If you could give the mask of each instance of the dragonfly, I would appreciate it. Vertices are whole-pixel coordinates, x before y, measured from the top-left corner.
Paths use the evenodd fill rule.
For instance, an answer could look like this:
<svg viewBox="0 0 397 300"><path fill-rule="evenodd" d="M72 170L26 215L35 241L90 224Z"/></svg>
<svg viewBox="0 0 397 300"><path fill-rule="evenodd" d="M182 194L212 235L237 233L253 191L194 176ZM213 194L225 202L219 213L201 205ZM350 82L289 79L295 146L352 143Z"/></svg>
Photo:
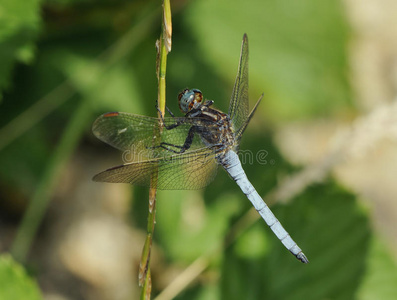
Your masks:
<svg viewBox="0 0 397 300"><path fill-rule="evenodd" d="M238 185L263 219L286 248L299 260L304 263L308 263L308 259L281 224L247 178L238 156L239 145L243 133L262 99L263 93L251 111L249 111L248 92L248 37L244 33L241 49L238 70L231 98L228 114L212 107L214 100L205 100L201 91L197 89L185 89L178 96L179 107L184 116L178 118L168 109L169 117L165 117L160 112L160 118L156 118L121 112L114 112L106 113L97 118L93 125L93 132L95 136L104 142L122 151L125 164L108 169L94 176L92 180L100 182L126 183L166 190L201 189L208 185L215 177L219 164Z"/></svg>

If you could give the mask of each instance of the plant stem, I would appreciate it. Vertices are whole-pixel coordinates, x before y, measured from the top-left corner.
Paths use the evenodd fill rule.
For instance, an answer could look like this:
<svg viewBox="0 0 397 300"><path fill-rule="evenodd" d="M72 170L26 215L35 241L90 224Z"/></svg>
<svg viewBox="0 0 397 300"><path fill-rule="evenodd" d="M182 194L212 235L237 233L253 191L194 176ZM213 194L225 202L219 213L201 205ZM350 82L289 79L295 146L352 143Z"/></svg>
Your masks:
<svg viewBox="0 0 397 300"><path fill-rule="evenodd" d="M166 95L166 74L167 56L171 49L171 41L172 29L170 4L169 0L163 0L163 15L162 30L160 38L156 43L157 49L157 69L156 71L158 79L158 106L160 110L159 115L159 122L161 122L160 111L163 117L165 113ZM149 211L148 218L147 235L144 247L143 248L139 271L139 284L142 288L140 300L149 300L151 292L151 278L150 265L152 241L155 225L156 203L156 195L157 191L156 184L158 176L158 173L154 173L151 179L151 187L149 191Z"/></svg>

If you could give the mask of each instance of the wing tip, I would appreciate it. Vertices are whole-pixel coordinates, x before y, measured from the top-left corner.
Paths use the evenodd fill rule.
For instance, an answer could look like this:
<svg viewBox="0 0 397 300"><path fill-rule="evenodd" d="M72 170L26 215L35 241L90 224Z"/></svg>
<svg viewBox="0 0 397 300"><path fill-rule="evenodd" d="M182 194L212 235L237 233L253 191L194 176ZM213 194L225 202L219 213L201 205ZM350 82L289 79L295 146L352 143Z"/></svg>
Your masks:
<svg viewBox="0 0 397 300"><path fill-rule="evenodd" d="M101 177L100 175L104 172L100 172L102 173L99 173L95 175L92 177L92 181L97 182L106 182L102 180L101 181Z"/></svg>
<svg viewBox="0 0 397 300"><path fill-rule="evenodd" d="M113 167L112 167L105 170L97 174L92 177L92 181L97 182L108 182L115 183L114 181L110 180L109 173L111 171L113 171L120 168L124 167L126 165L118 165ZM121 182L119 183L123 183L125 182Z"/></svg>

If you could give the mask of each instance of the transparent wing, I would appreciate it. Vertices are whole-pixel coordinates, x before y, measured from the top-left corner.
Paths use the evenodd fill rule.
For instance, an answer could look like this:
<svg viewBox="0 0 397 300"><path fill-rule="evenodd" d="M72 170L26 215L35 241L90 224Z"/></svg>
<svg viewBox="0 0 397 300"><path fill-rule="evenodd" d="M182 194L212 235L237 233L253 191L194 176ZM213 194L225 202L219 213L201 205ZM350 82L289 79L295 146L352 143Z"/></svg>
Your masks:
<svg viewBox="0 0 397 300"><path fill-rule="evenodd" d="M131 162L163 156L170 156L174 153L158 148L152 149L163 142L179 146L183 145L188 134L190 127L200 120L185 118L164 118L165 125L170 125L179 122L184 123L179 126L170 130L164 128L160 130L158 119L156 118L120 112L113 112L101 115L94 123L92 129L95 136L104 142L124 152L123 157L125 161ZM192 150L204 147L200 138L197 135L194 139L190 149Z"/></svg>
<svg viewBox="0 0 397 300"><path fill-rule="evenodd" d="M236 131L238 131L247 119L249 112L248 89L248 38L246 34L244 34L241 49L239 65L237 75L235 82L230 104L229 111L229 115L231 119L233 125Z"/></svg>
<svg viewBox="0 0 397 300"><path fill-rule="evenodd" d="M171 156L135 162L119 166L109 169L94 176L93 180L101 182L122 183L127 183L149 187L153 176L155 185L159 189L165 190L200 189L208 185L215 177L218 164L215 158L215 151L210 148L203 148L189 151L182 154L175 154Z"/></svg>

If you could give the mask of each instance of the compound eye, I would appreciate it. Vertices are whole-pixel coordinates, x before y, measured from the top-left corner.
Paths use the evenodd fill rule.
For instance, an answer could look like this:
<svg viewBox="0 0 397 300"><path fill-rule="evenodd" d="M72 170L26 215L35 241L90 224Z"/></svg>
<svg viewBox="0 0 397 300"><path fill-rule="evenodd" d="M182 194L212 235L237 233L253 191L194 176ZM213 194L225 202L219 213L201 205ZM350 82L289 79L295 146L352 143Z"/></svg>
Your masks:
<svg viewBox="0 0 397 300"><path fill-rule="evenodd" d="M178 96L179 106L180 110L185 114L191 110L194 104L195 98L195 94L193 90L185 89L185 90L181 92Z"/></svg>
<svg viewBox="0 0 397 300"><path fill-rule="evenodd" d="M181 92L178 94L178 101L181 101L181 99L184 95L185 93L189 91L189 89L185 88L187 89L185 89Z"/></svg>
<svg viewBox="0 0 397 300"><path fill-rule="evenodd" d="M194 107L197 108L201 103L203 99L203 96L201 91L196 89L195 89L191 91L194 91Z"/></svg>
<svg viewBox="0 0 397 300"><path fill-rule="evenodd" d="M198 108L200 106L203 99L203 96L200 90L196 89L184 89L178 96L179 106L181 111L186 114L194 108Z"/></svg>

